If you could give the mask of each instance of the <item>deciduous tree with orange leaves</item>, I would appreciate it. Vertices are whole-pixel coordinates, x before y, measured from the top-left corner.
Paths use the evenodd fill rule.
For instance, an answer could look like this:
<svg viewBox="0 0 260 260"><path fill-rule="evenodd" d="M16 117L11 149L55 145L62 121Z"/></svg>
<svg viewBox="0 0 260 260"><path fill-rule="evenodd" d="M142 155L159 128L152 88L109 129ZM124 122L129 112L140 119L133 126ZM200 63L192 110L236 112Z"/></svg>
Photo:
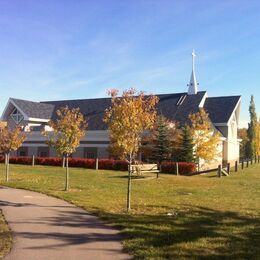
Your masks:
<svg viewBox="0 0 260 260"><path fill-rule="evenodd" d="M123 92L122 97L118 97L118 90L112 89L108 93L111 97L111 107L105 111L104 122L108 123L111 145L111 149L121 152L121 157L125 159L129 162L128 180L127 203L127 210L130 210L131 206L131 166L138 152L141 145L141 141L144 131L152 129L157 115L156 105L159 100L157 96L151 95L147 96L142 92L138 92L134 89L130 89Z"/></svg>
<svg viewBox="0 0 260 260"><path fill-rule="evenodd" d="M9 180L9 163L10 155L11 151L15 151L22 145L26 138L25 134L22 132L22 128L21 127L17 127L13 129L11 129L5 124L0 123L0 153L4 153L5 155L5 161L6 171L5 169L6 175L6 182L10 181Z"/></svg>
<svg viewBox="0 0 260 260"><path fill-rule="evenodd" d="M66 192L69 188L69 177L68 158L71 154L75 152L78 147L79 147L81 138L85 135L85 131L87 127L87 123L85 119L83 114L81 113L79 108L74 108L70 109L66 106L61 108L57 111L57 120L48 122L48 124L53 131L44 131L43 135L47 137L47 141L46 142L49 146L54 148L60 156L65 156L66 160L66 169L65 188Z"/></svg>
<svg viewBox="0 0 260 260"><path fill-rule="evenodd" d="M191 120L191 132L195 151L194 152L196 158L198 163L198 170L200 167L200 159L202 159L206 161L210 161L212 160L217 156L219 156L217 147L218 147L220 135L214 128L208 116L208 113L203 109L202 108L199 112L192 114L189 115L189 119Z"/></svg>

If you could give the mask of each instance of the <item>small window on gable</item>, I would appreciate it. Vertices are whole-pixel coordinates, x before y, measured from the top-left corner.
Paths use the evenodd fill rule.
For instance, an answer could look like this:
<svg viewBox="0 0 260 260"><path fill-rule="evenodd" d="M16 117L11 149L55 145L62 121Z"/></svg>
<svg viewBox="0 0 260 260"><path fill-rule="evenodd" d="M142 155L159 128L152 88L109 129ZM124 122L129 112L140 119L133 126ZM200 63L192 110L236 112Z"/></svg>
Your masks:
<svg viewBox="0 0 260 260"><path fill-rule="evenodd" d="M14 120L16 124L19 124L23 119L23 115L15 108L11 114L12 119Z"/></svg>

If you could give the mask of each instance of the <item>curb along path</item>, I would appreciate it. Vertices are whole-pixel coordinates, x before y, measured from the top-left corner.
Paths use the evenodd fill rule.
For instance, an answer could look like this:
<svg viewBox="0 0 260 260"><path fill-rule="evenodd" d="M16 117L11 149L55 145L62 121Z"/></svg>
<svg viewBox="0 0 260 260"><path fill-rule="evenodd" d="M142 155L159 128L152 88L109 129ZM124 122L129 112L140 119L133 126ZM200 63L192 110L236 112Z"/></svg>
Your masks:
<svg viewBox="0 0 260 260"><path fill-rule="evenodd" d="M60 260L89 259L131 259L131 257L122 251L121 238L117 230L106 225L96 217L88 214L86 211L64 201L38 193L29 191L10 188L0 187L0 207L13 233L13 247L9 255L4 258L6 260L48 260L56 259Z"/></svg>

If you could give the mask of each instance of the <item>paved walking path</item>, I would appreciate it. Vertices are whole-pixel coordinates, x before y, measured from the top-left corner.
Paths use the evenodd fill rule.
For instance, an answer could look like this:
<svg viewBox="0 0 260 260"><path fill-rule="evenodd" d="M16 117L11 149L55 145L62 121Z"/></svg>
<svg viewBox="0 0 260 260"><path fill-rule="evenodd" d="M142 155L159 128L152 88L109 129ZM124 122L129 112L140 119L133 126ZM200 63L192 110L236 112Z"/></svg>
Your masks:
<svg viewBox="0 0 260 260"><path fill-rule="evenodd" d="M90 215L85 211L73 205L61 200L38 193L23 190L0 187L0 207L14 235L14 240L13 247L10 254L4 260L50 260L55 259L59 260L102 259L131 259L128 255L122 252L122 247L118 231L106 225L96 217Z"/></svg>

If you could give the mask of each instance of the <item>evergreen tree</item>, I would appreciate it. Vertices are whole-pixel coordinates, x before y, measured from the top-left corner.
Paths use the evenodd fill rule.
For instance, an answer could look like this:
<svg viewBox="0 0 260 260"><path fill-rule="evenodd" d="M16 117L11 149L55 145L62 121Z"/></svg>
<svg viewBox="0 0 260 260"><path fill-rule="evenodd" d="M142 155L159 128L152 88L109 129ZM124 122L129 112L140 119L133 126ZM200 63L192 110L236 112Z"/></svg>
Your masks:
<svg viewBox="0 0 260 260"><path fill-rule="evenodd" d="M158 119L158 126L155 136L155 141L154 154L159 163L161 163L163 160L168 158L171 150L170 147L169 132L169 128L167 120L162 116L161 115Z"/></svg>
<svg viewBox="0 0 260 260"><path fill-rule="evenodd" d="M249 109L250 119L250 123L248 124L247 135L248 140L246 144L245 151L246 157L248 158L252 158L256 153L256 133L257 121L257 117L255 109L254 96L252 95L251 97Z"/></svg>
<svg viewBox="0 0 260 260"><path fill-rule="evenodd" d="M186 124L182 129L181 138L180 151L179 160L185 162L194 162L194 147L192 137L190 130L190 129Z"/></svg>
<svg viewBox="0 0 260 260"><path fill-rule="evenodd" d="M242 158L246 157L246 146L248 141L247 134L247 129L245 128L240 128L242 129L238 129L238 138L241 139L239 153Z"/></svg>

